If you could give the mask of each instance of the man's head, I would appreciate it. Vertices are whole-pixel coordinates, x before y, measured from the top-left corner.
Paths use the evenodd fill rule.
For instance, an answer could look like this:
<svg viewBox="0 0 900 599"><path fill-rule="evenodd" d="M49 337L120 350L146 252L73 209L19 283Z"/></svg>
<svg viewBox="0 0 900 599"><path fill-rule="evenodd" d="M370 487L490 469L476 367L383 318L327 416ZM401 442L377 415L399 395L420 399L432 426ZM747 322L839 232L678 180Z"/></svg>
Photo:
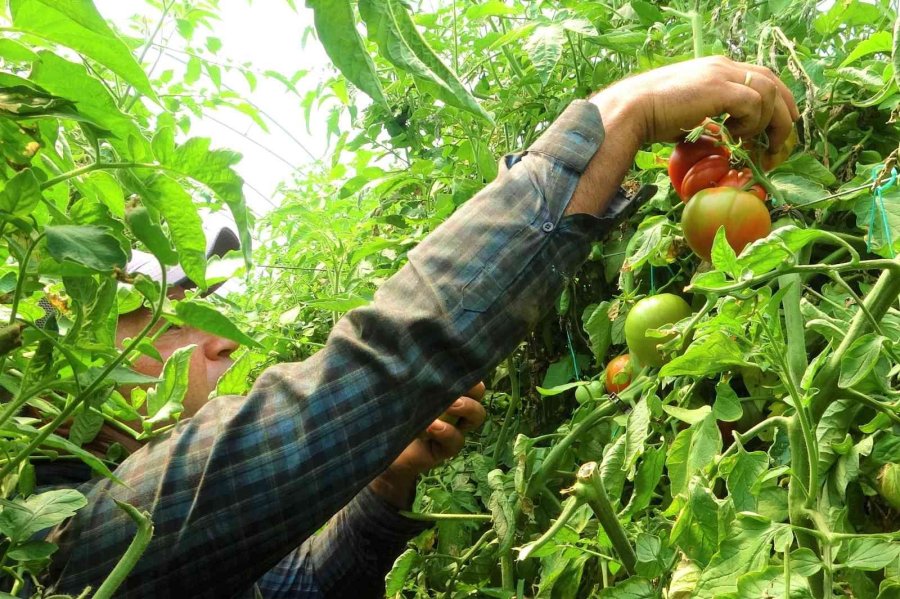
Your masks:
<svg viewBox="0 0 900 599"><path fill-rule="evenodd" d="M164 362L178 349L193 344L197 346L191 356L188 388L184 401L184 416L189 417L196 413L207 401L210 394L214 390L219 379L233 362L230 355L239 347L235 342L189 326L180 327L169 325L153 343ZM204 231L207 239L207 257L222 256L229 251L240 249L240 244L233 221L223 212L203 214ZM152 317L151 311L143 306L135 310L119 316L116 339L118 345L122 346L124 340L135 336L145 327ZM141 273L159 282L162 278L159 263L153 255L135 250L127 268L128 273ZM170 299L179 300L184 298L186 291L197 287L178 265L166 270L166 279L169 283L168 292ZM163 363L142 354L134 363L133 368L143 374L156 377L162 373Z"/></svg>

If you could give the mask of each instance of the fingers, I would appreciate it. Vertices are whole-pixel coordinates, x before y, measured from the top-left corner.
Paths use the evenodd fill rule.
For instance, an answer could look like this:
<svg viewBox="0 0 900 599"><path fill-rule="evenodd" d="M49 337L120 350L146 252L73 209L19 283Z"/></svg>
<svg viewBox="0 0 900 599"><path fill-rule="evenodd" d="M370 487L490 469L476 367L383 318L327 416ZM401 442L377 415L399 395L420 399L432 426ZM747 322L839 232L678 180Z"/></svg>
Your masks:
<svg viewBox="0 0 900 599"><path fill-rule="evenodd" d="M436 419L426 431L429 447L435 461L438 462L451 458L460 452L464 445L464 436L462 431L458 428L449 424Z"/></svg>
<svg viewBox="0 0 900 599"><path fill-rule="evenodd" d="M481 403L470 397L459 397L444 414L460 418L455 426L464 432L480 427L483 424L486 417L486 413L485 409Z"/></svg>
<svg viewBox="0 0 900 599"><path fill-rule="evenodd" d="M482 400L484 396L486 387L483 381L473 386L471 389L466 392L465 396L469 397L478 401Z"/></svg>
<svg viewBox="0 0 900 599"><path fill-rule="evenodd" d="M786 85L769 69L755 65L746 65L754 75L758 75L774 85L775 96L773 100L773 112L766 128L769 144L769 150L771 154L779 149L787 138L793 127L793 122L799 119L800 115L799 110L794 99Z"/></svg>

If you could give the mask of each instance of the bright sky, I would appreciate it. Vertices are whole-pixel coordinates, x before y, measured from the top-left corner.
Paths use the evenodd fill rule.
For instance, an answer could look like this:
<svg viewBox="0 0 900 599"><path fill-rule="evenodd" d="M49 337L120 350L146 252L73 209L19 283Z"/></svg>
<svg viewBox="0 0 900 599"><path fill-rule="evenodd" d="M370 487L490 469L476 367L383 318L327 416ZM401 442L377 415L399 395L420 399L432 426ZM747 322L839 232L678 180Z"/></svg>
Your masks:
<svg viewBox="0 0 900 599"><path fill-rule="evenodd" d="M246 116L229 109L211 112L207 118L194 119L190 135L212 138L213 146L239 151L244 157L236 168L246 181L245 194L251 210L259 216L280 202L274 191L281 181L289 180L293 169L313 161L299 145L298 141L318 158L325 154L324 111L317 115L314 107L311 123L312 134L307 133L303 111L298 98L285 91L282 84L259 77L255 91L251 92L243 76L234 71L223 75L223 83L237 90L245 99L276 119L287 133L268 121L270 133L266 134ZM311 71L297 86L302 90L313 89L330 69L330 63L321 46L315 39L310 38L305 49L301 44L302 34L312 22L312 11L305 8L303 0L297 1L298 12L292 11L285 0L257 0L251 4L245 0L223 0L220 4L221 21L212 34L223 42L216 61L223 63L229 58L238 63L251 62L257 74L270 69L289 76L299 70ZM158 15L141 0L95 0L98 10L122 30L129 31L129 18L135 14ZM170 67L182 68L176 61L164 57L156 71ZM152 52L148 56L152 61L156 55Z"/></svg>

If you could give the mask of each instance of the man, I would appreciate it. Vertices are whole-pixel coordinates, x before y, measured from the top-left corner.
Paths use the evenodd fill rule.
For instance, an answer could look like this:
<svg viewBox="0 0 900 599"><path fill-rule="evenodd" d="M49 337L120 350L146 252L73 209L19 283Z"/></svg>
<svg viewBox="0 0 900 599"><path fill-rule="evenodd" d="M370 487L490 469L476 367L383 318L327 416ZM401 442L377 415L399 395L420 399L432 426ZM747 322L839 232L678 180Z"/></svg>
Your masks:
<svg viewBox="0 0 900 599"><path fill-rule="evenodd" d="M255 587L266 598L291 590L294 594L298 583L308 590L327 591L330 596L344 593L343 588L357 597L383 596L385 575L410 539L428 527L427 523L406 518L398 512L411 508L418 476L460 452L464 443L463 432L482 426L486 412L480 403L486 387L480 382L451 405L446 413L455 424L436 419L380 474L342 510L333 517L322 533L309 539L258 580ZM219 380L233 363L231 355L238 347L237 342L191 327L169 325L153 342L163 362L142 354L132 365L133 369L148 376L161 377L164 362L178 349L191 345L196 346L190 357L188 383L183 402L183 418L190 418L207 403ZM62 461L36 463L37 486L43 488L89 484L93 472L82 462ZM203 213L207 243L206 258L223 256L229 251L241 248L233 222L221 213ZM105 424L98 435L85 449L104 456L112 443L118 443L130 453L138 451L143 444L125 432ZM119 347L146 327L152 317L151 310L142 306L119 317L116 334ZM160 264L152 254L135 250L126 270L130 273L140 273L158 282L162 281ZM167 270L165 280L173 282L168 291L170 299L180 300L196 286L178 265ZM140 431L140 422L134 422L132 427Z"/></svg>
<svg viewBox="0 0 900 599"><path fill-rule="evenodd" d="M47 537L60 545L49 577L57 590L76 592L105 578L130 540L135 527L111 500L115 498L151 512L155 526L155 538L120 590L121 597L244 597L254 583L280 563L391 464L418 432L511 352L585 259L592 239L613 226L628 202L613 196L643 142L675 140L709 116L728 113L730 131L744 137L767 131L773 152L781 146L799 113L786 87L768 69L715 57L660 68L616 83L587 101L575 101L523 155L506 157L500 176L409 253L409 263L381 287L371 305L350 312L335 327L325 347L305 362L274 366L262 374L246 398L216 398L166 436L138 450L115 471L126 487L102 480L85 489L90 504ZM271 592L269 596L348 596L353 589L316 589L305 576Z"/></svg>

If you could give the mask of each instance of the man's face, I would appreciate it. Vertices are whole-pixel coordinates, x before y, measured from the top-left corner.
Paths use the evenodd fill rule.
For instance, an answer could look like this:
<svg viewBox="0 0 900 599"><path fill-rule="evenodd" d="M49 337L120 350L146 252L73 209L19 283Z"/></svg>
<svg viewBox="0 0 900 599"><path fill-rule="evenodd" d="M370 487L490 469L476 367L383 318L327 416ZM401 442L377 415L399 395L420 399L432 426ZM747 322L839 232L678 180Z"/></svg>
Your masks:
<svg viewBox="0 0 900 599"><path fill-rule="evenodd" d="M165 361L177 349L193 344L197 346L191 355L188 388L184 400L184 417L193 416L207 401L210 393L214 390L219 379L232 364L231 354L239 347L236 342L190 327L176 327L171 325L157 339L153 344ZM119 317L117 331L117 343L121 346L124 339L136 337L151 319L151 311L144 307ZM142 354L134 363L133 368L140 373L155 377L161 374L164 364ZM184 291L178 288L173 288L168 295L173 299L183 299Z"/></svg>

